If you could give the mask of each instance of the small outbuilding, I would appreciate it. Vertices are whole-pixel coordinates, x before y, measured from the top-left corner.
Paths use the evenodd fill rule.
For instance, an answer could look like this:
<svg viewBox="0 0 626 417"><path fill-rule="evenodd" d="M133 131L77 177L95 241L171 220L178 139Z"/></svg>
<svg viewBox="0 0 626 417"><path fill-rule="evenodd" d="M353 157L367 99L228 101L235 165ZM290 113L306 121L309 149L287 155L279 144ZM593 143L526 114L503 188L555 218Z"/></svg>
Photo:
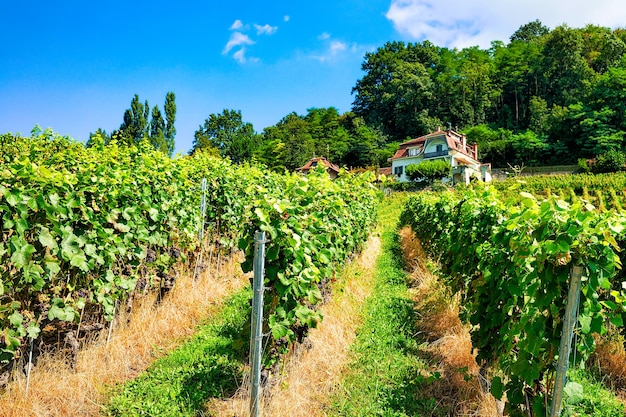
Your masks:
<svg viewBox="0 0 626 417"><path fill-rule="evenodd" d="M337 179L340 169L340 168L323 157L314 157L301 167L297 168L296 171L306 174L312 169L321 166L325 168L331 179Z"/></svg>

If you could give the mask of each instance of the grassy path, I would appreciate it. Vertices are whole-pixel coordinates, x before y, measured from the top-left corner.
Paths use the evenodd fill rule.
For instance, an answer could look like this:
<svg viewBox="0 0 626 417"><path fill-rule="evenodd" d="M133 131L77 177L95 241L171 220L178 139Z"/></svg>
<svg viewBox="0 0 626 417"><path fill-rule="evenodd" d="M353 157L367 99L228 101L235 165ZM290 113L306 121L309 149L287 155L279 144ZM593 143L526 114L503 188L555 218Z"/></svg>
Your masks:
<svg viewBox="0 0 626 417"><path fill-rule="evenodd" d="M345 270L333 289L333 299L322 310L325 319L318 328L311 331L307 345L290 358L279 381L266 396L263 416L362 416L379 415L398 416L431 415L432 410L437 409L437 401L429 396L419 398L420 387L431 378L430 368L416 338L414 302L408 285L410 280L403 268L396 225L403 198L386 199L381 211L380 225L363 254ZM229 307L234 309L225 316L240 317L229 331L224 332L221 326L213 325L201 330L201 335L171 355L158 362L139 378L122 388L109 407L111 414L118 416L163 415L190 415L246 416L248 403L244 396L229 397L235 387L232 382L236 379L239 383L243 366L241 357L232 353L232 346L238 345L237 328L243 333L241 326L247 303L240 300ZM231 383L221 387L205 377L208 369ZM216 396L204 407L202 401L207 401L209 396ZM191 387L202 393L194 396ZM215 354L215 350L221 351L222 356Z"/></svg>
<svg viewBox="0 0 626 417"><path fill-rule="evenodd" d="M317 329L312 329L306 343L289 358L273 387L265 393L262 415L266 417L295 416L435 416L464 415L501 416L494 398L482 390L468 330L458 318L458 303L438 277L434 276L421 264L413 274L406 273L402 250L410 260L425 259L418 246L411 247L412 234L398 233L396 224L404 199L397 195L383 202L379 226L362 254L346 267L333 287L333 299L322 307L323 321ZM120 388L108 407L109 413L116 416L248 416L248 403L245 386L233 395L244 379L249 303L248 290L235 294L227 303L226 307L189 342L155 364L138 378ZM620 416L623 409L617 405L605 406L605 393L593 395L572 409L580 415ZM588 413L596 407L601 413Z"/></svg>
<svg viewBox="0 0 626 417"><path fill-rule="evenodd" d="M394 244L395 225L401 204L401 200L395 199L381 211L381 225L378 230L382 237L373 236L363 253L345 269L333 289L333 299L321 309L325 319L317 329L312 329L306 345L290 358L279 381L266 396L263 416L319 416L334 412L329 400L332 392L337 390L350 359L349 350L356 336L356 331L365 321L380 314L365 305L372 305L372 291L385 292L383 303L376 307L389 311L390 315L379 317L385 326L375 322L369 325L380 330L386 327L387 336L372 333L373 340L381 339L380 346L388 343L400 349L385 360L399 371L384 378L388 382L405 379L405 389L410 391L422 367L420 360L411 354L411 326L407 320L412 313L412 308L406 292L405 277L401 269L398 253L391 254L390 249ZM157 415L162 416L190 416L195 415L244 416L247 412L247 398L231 395L242 379L244 352L236 352L232 347L241 347L240 334L246 334L244 327L249 312L247 297L237 295L220 316L211 321L216 324L203 326L193 340L153 365L137 379L119 388L108 407L108 413L117 416ZM397 320L406 323L405 334L398 334L393 325ZM369 369L372 378L376 379L380 369ZM357 407L356 415L373 415L375 411L359 412ZM389 271L380 273L381 261ZM408 405L408 410L415 410L414 406ZM230 325L223 324L230 317ZM381 239L386 248L381 250Z"/></svg>
<svg viewBox="0 0 626 417"><path fill-rule="evenodd" d="M107 413L116 416L197 416L208 398L216 396L231 396L242 381L246 354L244 336L249 325L250 305L251 292L248 288L229 298L221 312L212 319L211 323L200 326L194 338L167 356L156 362L144 373L137 378L119 388L107 408Z"/></svg>
<svg viewBox="0 0 626 417"><path fill-rule="evenodd" d="M373 290L373 276L377 259L381 250L379 237L374 234L370 238L361 254L344 268L339 279L333 284L333 298L320 309L324 319L317 328L310 330L306 343L287 361L284 370L284 375L268 394L262 416L267 417L296 416L324 416L328 407L328 399L333 390L341 383L342 372L349 359L350 347L355 339L356 331L362 324L363 318L360 312L364 301L370 297Z"/></svg>
<svg viewBox="0 0 626 417"><path fill-rule="evenodd" d="M327 415L338 416L412 416L425 414L429 415L436 405L436 400L419 396L421 384L429 378L429 367L423 356L415 336L416 330L414 305L408 288L409 278L404 270L398 240L396 225L402 200L396 197L387 201L387 206L381 212L381 242L382 250L377 262L373 278L375 287L372 295L363 306L364 323L360 330L352 347L352 360L340 386L332 396L330 409Z"/></svg>

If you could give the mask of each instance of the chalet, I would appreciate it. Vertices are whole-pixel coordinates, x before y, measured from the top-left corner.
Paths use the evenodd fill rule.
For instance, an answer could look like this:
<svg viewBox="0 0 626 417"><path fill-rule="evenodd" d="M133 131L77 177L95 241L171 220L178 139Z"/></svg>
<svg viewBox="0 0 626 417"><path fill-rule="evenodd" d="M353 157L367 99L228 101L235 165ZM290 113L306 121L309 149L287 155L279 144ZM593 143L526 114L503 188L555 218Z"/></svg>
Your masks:
<svg viewBox="0 0 626 417"><path fill-rule="evenodd" d="M406 166L413 164L418 164L424 161L439 159L443 159L449 162L452 169L452 178L447 178L455 183L469 183L472 178L487 182L491 180L490 164L481 164L478 159L478 148L476 143L468 145L465 135L456 132L451 129L443 131L438 126L437 131L415 139L410 140L401 144L398 150L391 159L393 173L400 182L410 181L406 175Z"/></svg>
<svg viewBox="0 0 626 417"><path fill-rule="evenodd" d="M325 168L331 179L337 178L340 170L340 168L323 157L315 157L309 161L301 167L296 169L296 171L306 174L311 170L319 166L323 166Z"/></svg>

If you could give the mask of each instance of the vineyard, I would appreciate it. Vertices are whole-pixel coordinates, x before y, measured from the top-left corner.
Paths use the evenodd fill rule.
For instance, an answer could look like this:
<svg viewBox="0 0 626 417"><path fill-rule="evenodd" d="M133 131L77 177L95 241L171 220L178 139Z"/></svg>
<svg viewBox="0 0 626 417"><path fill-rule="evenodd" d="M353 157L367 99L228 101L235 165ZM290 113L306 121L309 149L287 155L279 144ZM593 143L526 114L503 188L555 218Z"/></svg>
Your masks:
<svg viewBox="0 0 626 417"><path fill-rule="evenodd" d="M510 409L523 408L532 409L536 415L545 415L554 383L556 362L566 306L570 270L576 265L584 268L577 335L575 361L582 362L594 351L596 336L606 334L608 329L624 326L626 295L619 250L623 243L626 220L621 210L595 206L583 196L585 190L593 190L598 196L624 189L624 176L606 177L583 176L544 179L522 183L510 182L456 192L421 193L409 199L401 216L401 223L412 228L431 256L438 261L451 289L462 295L466 318L471 326L471 336L484 372L492 376L491 391L497 399L506 396ZM552 189L542 198L530 194ZM569 190L563 199L556 191Z"/></svg>
<svg viewBox="0 0 626 417"><path fill-rule="evenodd" d="M521 179L515 178L495 182L491 185L507 198L515 199L519 197L519 192L523 190L538 197L547 198L553 196L558 199L571 203L581 202L593 204L599 211L612 210L622 210L626 199L626 172L607 174L589 174L525 177Z"/></svg>
<svg viewBox="0 0 626 417"><path fill-rule="evenodd" d="M39 341L48 336L88 327L87 323L105 323L113 318L119 305L152 290L165 294L175 283L175 265L197 263L200 246L211 242L224 249L239 247L248 255L243 268L250 269L255 229L266 231L270 240L267 247L266 304L275 356L266 358L268 363L321 319L314 306L321 300L325 284L333 278L333 270L362 245L375 216L379 194L369 183L370 177L347 175L334 182L321 170L306 177L293 174L276 174L254 165L237 165L203 154L172 159L147 147L121 147L114 144L89 148L47 130L33 132L32 138L4 134L0 136L0 213L2 217L2 240L0 246L0 324L3 333L0 342L0 360L6 364L23 355L30 341Z"/></svg>
<svg viewBox="0 0 626 417"><path fill-rule="evenodd" d="M368 174L343 174L333 182L322 169L305 176L275 173L253 164L238 165L204 154L172 159L147 147L123 147L113 144L90 148L48 131L35 131L31 137L0 135L0 215L2 219L2 243L0 247L0 360L5 372L35 344L45 348L47 341L107 328L120 309L132 307L133 300L156 291L162 304L167 302L166 294L176 283L177 267L202 267L202 247L209 246L223 252L240 249L246 257L241 266L245 272L252 268L255 230L265 231L268 238L265 267L266 368L279 365L279 359L323 319L318 309L341 268L362 246L370 233L381 197ZM545 416L555 381L556 362L563 325L570 272L575 265L584 269L573 363L584 364L604 336L623 337L626 314L626 286L622 267L626 225L623 205L626 175L529 178L439 192L423 192L410 195L399 218L402 226L409 225L439 268L450 290L461 297L462 317L469 326L478 361L495 397L506 399L511 414L523 409ZM141 397L142 385L127 384L111 407L122 415L126 402ZM248 304L248 292L235 296L237 308ZM425 398L419 407L431 404Z"/></svg>

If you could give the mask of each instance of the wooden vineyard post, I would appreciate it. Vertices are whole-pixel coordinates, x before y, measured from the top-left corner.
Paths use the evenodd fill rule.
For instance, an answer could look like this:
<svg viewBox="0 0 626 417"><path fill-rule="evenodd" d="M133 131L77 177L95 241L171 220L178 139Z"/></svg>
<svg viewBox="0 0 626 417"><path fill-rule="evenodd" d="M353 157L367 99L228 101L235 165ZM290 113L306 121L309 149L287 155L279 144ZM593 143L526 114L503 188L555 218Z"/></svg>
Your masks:
<svg viewBox="0 0 626 417"><path fill-rule="evenodd" d="M574 266L571 271L570 280L566 310L563 326L558 359L555 382L549 416L552 417L559 417L562 410L563 390L565 386L573 335L575 324L577 320L577 315L579 303L582 272L582 266Z"/></svg>
<svg viewBox="0 0 626 417"><path fill-rule="evenodd" d="M255 234L255 249L253 263L253 297L251 327L250 350L251 381L250 414L251 417L259 417L259 412L261 392L260 381L262 349L263 300L264 282L265 241L265 232L256 231Z"/></svg>

